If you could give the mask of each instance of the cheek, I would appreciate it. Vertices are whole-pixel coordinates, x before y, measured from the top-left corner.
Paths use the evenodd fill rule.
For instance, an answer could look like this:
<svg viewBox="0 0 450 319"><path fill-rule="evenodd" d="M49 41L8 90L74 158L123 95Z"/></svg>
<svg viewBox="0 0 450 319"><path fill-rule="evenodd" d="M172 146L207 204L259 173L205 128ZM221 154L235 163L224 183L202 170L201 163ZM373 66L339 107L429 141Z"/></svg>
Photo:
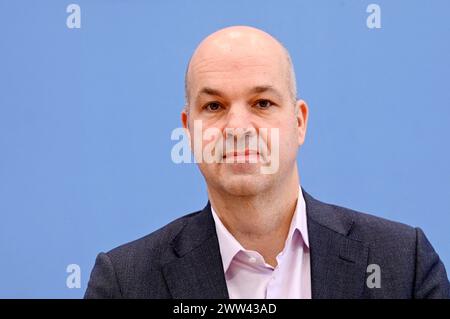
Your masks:
<svg viewBox="0 0 450 319"><path fill-rule="evenodd" d="M280 158L282 161L283 157L290 158L289 154L292 154L294 157L298 148L298 130L296 125L296 121L290 120L285 121L285 125L280 127L279 132Z"/></svg>
<svg viewBox="0 0 450 319"><path fill-rule="evenodd" d="M189 140L191 144L191 147L197 146L201 146L202 150L206 145L213 144L217 143L221 136L221 132L218 128L214 127L209 127L205 125L203 121L199 124L197 120L197 123L190 123L189 132Z"/></svg>
<svg viewBox="0 0 450 319"><path fill-rule="evenodd" d="M272 123L271 128L272 129L277 128L279 133L279 139L280 145L283 144L289 143L290 145L294 139L296 144L298 131L297 128L297 124L296 120L292 114L292 118L291 116L287 116L284 118L279 120L275 123Z"/></svg>
<svg viewBox="0 0 450 319"><path fill-rule="evenodd" d="M202 136L203 146L204 146L208 145L212 143L214 144L218 142L218 141L221 137L221 133L218 129L214 128L210 128L210 129L205 130L202 132Z"/></svg>

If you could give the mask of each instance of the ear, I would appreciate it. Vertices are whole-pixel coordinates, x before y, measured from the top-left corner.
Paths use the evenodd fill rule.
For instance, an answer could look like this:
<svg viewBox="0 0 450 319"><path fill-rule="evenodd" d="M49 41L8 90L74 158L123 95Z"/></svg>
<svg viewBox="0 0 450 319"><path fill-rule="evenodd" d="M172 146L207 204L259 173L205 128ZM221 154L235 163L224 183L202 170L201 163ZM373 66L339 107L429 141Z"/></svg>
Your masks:
<svg viewBox="0 0 450 319"><path fill-rule="evenodd" d="M295 108L296 112L297 123L298 133L298 140L299 146L303 145L306 135L309 111L306 102L302 100L297 100Z"/></svg>
<svg viewBox="0 0 450 319"><path fill-rule="evenodd" d="M185 107L181 113L181 120L184 130L189 142L189 146L192 151L191 133L190 135L189 126L189 119L188 112Z"/></svg>
<svg viewBox="0 0 450 319"><path fill-rule="evenodd" d="M188 119L188 115L187 113L186 106L181 113L181 121L184 129L188 129L189 127Z"/></svg>

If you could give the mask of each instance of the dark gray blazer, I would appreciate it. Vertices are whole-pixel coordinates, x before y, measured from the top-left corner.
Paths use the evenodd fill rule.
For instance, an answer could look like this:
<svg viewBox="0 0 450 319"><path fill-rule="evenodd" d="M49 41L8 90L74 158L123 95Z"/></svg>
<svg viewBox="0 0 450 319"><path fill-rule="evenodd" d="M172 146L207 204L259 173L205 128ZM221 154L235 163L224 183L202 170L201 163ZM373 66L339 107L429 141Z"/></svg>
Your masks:
<svg viewBox="0 0 450 319"><path fill-rule="evenodd" d="M315 199L302 189L306 204L308 233L310 245L312 298L450 298L450 286L444 266L421 229L390 221L333 205L323 203ZM228 294L213 217L208 203L203 210L182 217L145 237L98 255L85 294L85 298L228 298ZM373 270L366 271L369 264L376 264L380 266L381 288L369 288L365 282Z"/></svg>

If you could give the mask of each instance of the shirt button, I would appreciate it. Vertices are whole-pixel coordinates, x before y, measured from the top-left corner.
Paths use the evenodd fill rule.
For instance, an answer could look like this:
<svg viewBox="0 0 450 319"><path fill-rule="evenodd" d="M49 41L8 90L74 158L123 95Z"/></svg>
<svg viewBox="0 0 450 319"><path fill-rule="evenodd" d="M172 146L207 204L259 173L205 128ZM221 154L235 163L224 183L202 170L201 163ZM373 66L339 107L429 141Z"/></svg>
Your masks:
<svg viewBox="0 0 450 319"><path fill-rule="evenodd" d="M256 258L252 257L250 257L249 260L250 263L255 263L256 262Z"/></svg>

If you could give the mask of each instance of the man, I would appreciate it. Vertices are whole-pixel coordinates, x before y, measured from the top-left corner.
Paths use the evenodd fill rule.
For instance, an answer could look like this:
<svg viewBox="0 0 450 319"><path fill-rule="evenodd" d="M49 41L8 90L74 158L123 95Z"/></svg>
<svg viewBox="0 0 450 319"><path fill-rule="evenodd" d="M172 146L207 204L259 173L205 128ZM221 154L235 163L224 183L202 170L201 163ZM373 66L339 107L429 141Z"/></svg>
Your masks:
<svg viewBox="0 0 450 319"><path fill-rule="evenodd" d="M147 236L98 256L86 292L85 298L448 298L450 293L449 284L444 266L421 230L316 200L301 187L296 161L298 149L305 141L309 109L303 100L297 100L294 70L287 50L269 34L251 27L236 26L220 30L207 37L194 52L186 71L186 106L182 113L182 123L189 137L201 172L207 184L209 202L203 210L180 218ZM202 160L209 146L212 160ZM216 129L210 134L205 134L208 129ZM200 127L201 137L195 134ZM263 170L274 163L271 170Z"/></svg>

